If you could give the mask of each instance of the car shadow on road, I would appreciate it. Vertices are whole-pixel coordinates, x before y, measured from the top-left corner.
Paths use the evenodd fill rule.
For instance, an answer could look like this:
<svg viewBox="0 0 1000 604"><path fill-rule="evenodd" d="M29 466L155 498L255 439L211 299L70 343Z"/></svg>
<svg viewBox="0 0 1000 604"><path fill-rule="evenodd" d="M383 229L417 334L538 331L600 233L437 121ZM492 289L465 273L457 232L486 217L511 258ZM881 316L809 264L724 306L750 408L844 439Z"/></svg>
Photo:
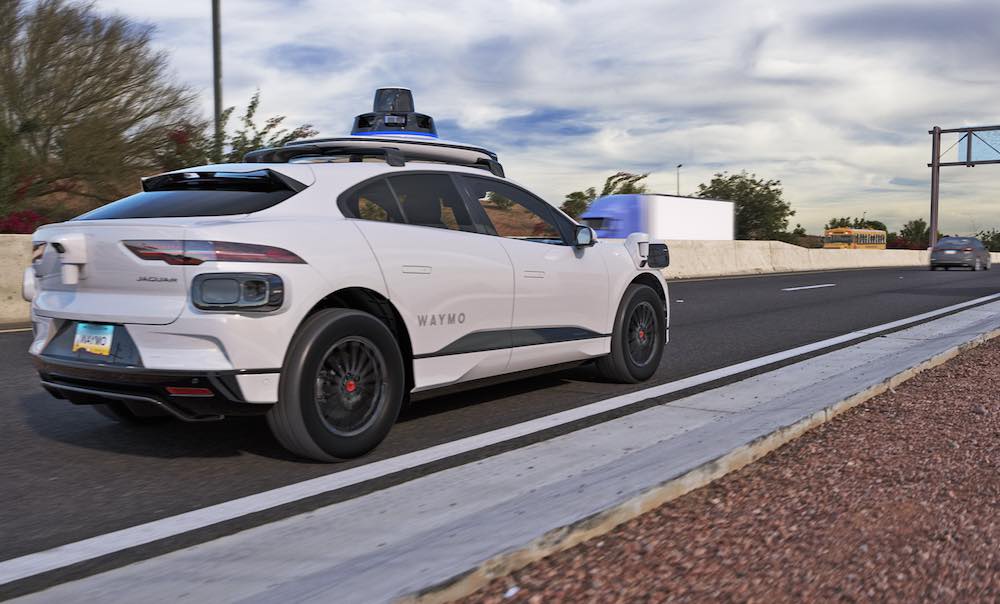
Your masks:
<svg viewBox="0 0 1000 604"><path fill-rule="evenodd" d="M207 458L235 457L246 454L291 461L303 461L281 447L271 434L263 417L236 417L217 422L192 423L173 420L151 425L131 425L118 422L102 415L95 409L85 405L77 405L50 397L46 394L33 394L19 397L19 405L28 427L39 436L73 446L128 455L169 459L186 457Z"/></svg>
<svg viewBox="0 0 1000 604"><path fill-rule="evenodd" d="M550 399L554 389L571 389L575 392L584 392L593 394L618 393L622 385L613 383L598 376L590 365L581 366L535 375L529 377L499 378L493 383L481 384L474 387L458 387L454 389L445 389L443 393L430 396L416 397L414 401L402 411L399 421L406 422L463 409L500 402L513 398L534 399ZM545 411L544 405L538 410Z"/></svg>
<svg viewBox="0 0 1000 604"><path fill-rule="evenodd" d="M129 425L108 418L92 407L55 399L42 392L22 394L17 400L23 420L31 431L42 438L93 451L156 459L224 459L250 455L281 462L300 464L320 463L288 453L273 437L263 417L234 417L216 422L195 423L172 420L150 425ZM419 400L403 410L396 425L382 444L372 452L360 458L324 465L344 469L545 415L588 402L591 398L620 393L621 386L599 378L589 367L582 366L550 373L455 391Z"/></svg>

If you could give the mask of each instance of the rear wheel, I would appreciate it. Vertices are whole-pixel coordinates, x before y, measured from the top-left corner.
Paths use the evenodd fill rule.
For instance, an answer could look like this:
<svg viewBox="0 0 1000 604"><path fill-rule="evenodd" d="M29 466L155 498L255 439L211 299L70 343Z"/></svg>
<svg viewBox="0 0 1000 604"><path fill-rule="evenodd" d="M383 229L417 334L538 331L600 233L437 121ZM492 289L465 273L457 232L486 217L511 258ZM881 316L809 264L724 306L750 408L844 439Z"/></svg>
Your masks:
<svg viewBox="0 0 1000 604"><path fill-rule="evenodd" d="M298 455L322 461L359 456L371 450L383 440L396 420L403 400L405 377L402 355L393 334L383 322L368 313L346 309L329 309L318 312L306 321L292 342L282 370L278 404L268 412L267 419L272 432L283 446Z"/></svg>
<svg viewBox="0 0 1000 604"><path fill-rule="evenodd" d="M627 288L617 313L612 334L611 353L597 361L597 369L599 374L608 379L625 383L634 383L648 379L655 373L661 360L665 341L665 320L664 303L653 289L646 285L632 284Z"/></svg>

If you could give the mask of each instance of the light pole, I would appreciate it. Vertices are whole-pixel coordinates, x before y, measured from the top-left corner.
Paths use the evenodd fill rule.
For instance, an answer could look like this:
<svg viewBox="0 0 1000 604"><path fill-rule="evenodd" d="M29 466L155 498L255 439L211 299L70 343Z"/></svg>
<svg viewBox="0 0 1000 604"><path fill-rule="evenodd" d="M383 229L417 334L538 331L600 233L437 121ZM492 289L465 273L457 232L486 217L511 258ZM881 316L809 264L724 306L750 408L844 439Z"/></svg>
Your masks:
<svg viewBox="0 0 1000 604"><path fill-rule="evenodd" d="M680 168L683 167L683 164L677 164L676 169L676 184L677 196L680 196Z"/></svg>
<svg viewBox="0 0 1000 604"><path fill-rule="evenodd" d="M212 0L212 28L213 50L213 76L214 98L214 130L213 161L222 162L222 125L221 121L222 107L221 41L220 30L220 0Z"/></svg>

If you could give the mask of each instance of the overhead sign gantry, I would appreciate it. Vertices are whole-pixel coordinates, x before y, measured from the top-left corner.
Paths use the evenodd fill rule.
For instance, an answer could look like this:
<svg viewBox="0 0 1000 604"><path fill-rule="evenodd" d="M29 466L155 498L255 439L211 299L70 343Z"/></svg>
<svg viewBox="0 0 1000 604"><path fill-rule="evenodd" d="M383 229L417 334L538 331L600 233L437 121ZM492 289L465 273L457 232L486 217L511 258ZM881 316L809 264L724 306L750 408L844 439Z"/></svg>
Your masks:
<svg viewBox="0 0 1000 604"><path fill-rule="evenodd" d="M929 165L931 172L930 247L934 247L937 242L939 207L940 167L958 166L973 167L979 164L1000 164L1000 138L982 133L1000 134L1000 125L992 126L968 127L945 129L936 126L927 133L932 134L932 159ZM941 150L942 134L962 134L943 154ZM955 147L959 147L959 161L949 162L942 162L941 157ZM983 157L976 160L977 154Z"/></svg>

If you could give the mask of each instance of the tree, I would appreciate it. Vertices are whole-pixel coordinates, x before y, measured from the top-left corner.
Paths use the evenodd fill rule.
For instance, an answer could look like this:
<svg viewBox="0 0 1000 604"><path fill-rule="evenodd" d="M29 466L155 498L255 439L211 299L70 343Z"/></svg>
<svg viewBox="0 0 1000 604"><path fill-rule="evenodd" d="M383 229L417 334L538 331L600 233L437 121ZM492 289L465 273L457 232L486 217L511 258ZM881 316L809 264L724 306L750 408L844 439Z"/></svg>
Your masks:
<svg viewBox="0 0 1000 604"><path fill-rule="evenodd" d="M583 191L579 191L573 192L567 195L560 209L568 215L575 219L579 218L582 213L588 209L591 204L597 197L595 188L591 187Z"/></svg>
<svg viewBox="0 0 1000 604"><path fill-rule="evenodd" d="M314 136L318 133L310 124L304 124L290 130L280 127L287 117L280 115L265 119L263 127L257 127L256 116L260 101L259 89L252 96L240 120L240 128L233 134L227 133L227 126L236 107L225 108L221 116L224 155L220 160L224 163L240 163L247 152L266 147L277 147L298 139ZM180 123L175 129L167 133L168 144L159 158L159 167L163 170L172 170L194 165L210 163L213 150L214 129L204 122Z"/></svg>
<svg viewBox="0 0 1000 604"><path fill-rule="evenodd" d="M642 181L648 177L650 173L636 174L622 171L614 174L607 178L601 191L600 197L617 194L641 194L647 192L647 187ZM593 186L583 191L576 191L567 195L560 209L575 219L581 215L598 196Z"/></svg>
<svg viewBox="0 0 1000 604"><path fill-rule="evenodd" d="M924 249L928 247L930 235L929 227L926 221L922 219L914 219L903 225L899 232L899 238L905 241L911 249Z"/></svg>
<svg viewBox="0 0 1000 604"><path fill-rule="evenodd" d="M824 227L825 230L837 228L848 228L852 227L854 220L850 217L836 217L830 219Z"/></svg>
<svg viewBox="0 0 1000 604"><path fill-rule="evenodd" d="M709 184L700 184L696 193L697 197L727 200L735 202L736 222L736 239L776 240L785 237L790 217L795 214L790 205L782 199L782 189L780 180L764 180L744 171L738 174L717 173Z"/></svg>
<svg viewBox="0 0 1000 604"><path fill-rule="evenodd" d="M49 0L30 3L19 0L5 0L0 7L0 21L6 24L0 31L0 172L0 216L27 200L61 191L106 202L135 187L135 179L154 165L168 141L167 134L190 120L195 98L188 89L169 81L166 56L150 48L151 27L138 25L121 16L100 15L88 4Z"/></svg>
<svg viewBox="0 0 1000 604"><path fill-rule="evenodd" d="M319 132L309 124L304 124L291 130L280 128L286 117L282 116L276 116L266 119L263 127L258 127L255 122L255 117L260 103L260 92L258 89L251 98L244 113L240 119L240 127L232 137L226 137L224 148L229 147L223 158L223 162L240 162L245 154L250 151L266 147L277 147L298 139L314 136ZM235 107L229 107L222 114L222 124L224 129Z"/></svg>
<svg viewBox="0 0 1000 604"><path fill-rule="evenodd" d="M841 217L836 217L831 219L824 227L824 229L841 228L853 228L864 229L887 230L885 223L877 220L863 218Z"/></svg>
<svg viewBox="0 0 1000 604"><path fill-rule="evenodd" d="M982 241L988 248L992 252L1000 252L1000 230L996 229L992 229L988 230L981 230L975 236Z"/></svg>

